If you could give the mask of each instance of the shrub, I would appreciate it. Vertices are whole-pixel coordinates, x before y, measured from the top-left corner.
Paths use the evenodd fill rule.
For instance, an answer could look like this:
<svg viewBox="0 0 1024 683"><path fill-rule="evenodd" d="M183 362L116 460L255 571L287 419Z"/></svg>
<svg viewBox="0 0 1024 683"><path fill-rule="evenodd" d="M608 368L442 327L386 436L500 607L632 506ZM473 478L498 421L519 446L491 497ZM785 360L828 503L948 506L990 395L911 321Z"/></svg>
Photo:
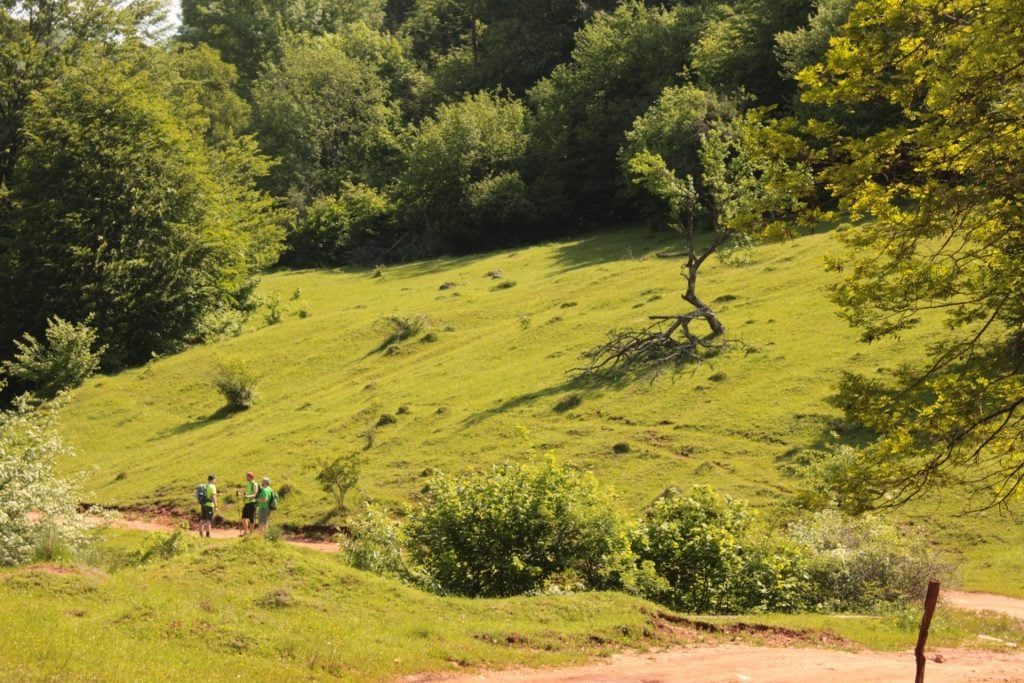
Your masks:
<svg viewBox="0 0 1024 683"><path fill-rule="evenodd" d="M427 323L427 318L422 315L401 316L395 313L381 317L375 324L375 328L385 331L388 335L382 346L389 346L417 335Z"/></svg>
<svg viewBox="0 0 1024 683"><path fill-rule="evenodd" d="M364 261L370 255L367 251L374 239L386 232L393 208L385 196L374 188L360 184L344 183L338 195L319 197L301 212L298 220L288 236L289 252L285 257L288 262L299 265L322 266Z"/></svg>
<svg viewBox="0 0 1024 683"><path fill-rule="evenodd" d="M61 441L56 429L57 410L60 404L59 400L36 408L21 401L14 410L0 412L0 493L4 499L0 510L0 566L17 564L31 560L34 554L54 557L68 555L84 545L86 526L76 507L81 496L76 482L58 477L55 469L58 459L64 462L73 457L73 451Z"/></svg>
<svg viewBox="0 0 1024 683"><path fill-rule="evenodd" d="M265 302L267 310L264 315L264 319L267 325L274 325L280 323L283 318L283 314L281 310L279 297L276 295L270 295Z"/></svg>
<svg viewBox="0 0 1024 683"><path fill-rule="evenodd" d="M83 322L74 324L55 316L48 319L45 344L26 332L22 341L14 340L16 350L13 360L7 360L0 364L0 369L9 376L26 384L40 398L51 399L61 391L79 386L97 369L106 346L101 346L93 350L97 337L96 331L90 325L92 315Z"/></svg>
<svg viewBox="0 0 1024 683"><path fill-rule="evenodd" d="M259 379L258 374L254 371L249 363L239 359L223 359L216 362L213 372L213 384L227 401L227 406L234 410L244 410L252 406L256 399L255 387Z"/></svg>
<svg viewBox="0 0 1024 683"><path fill-rule="evenodd" d="M934 550L923 536L887 523L873 516L851 517L835 510L822 510L796 523L788 533L806 560L813 593L808 600L816 609L860 611L873 609L882 603L896 603L923 597L929 580L948 573Z"/></svg>
<svg viewBox="0 0 1024 683"><path fill-rule="evenodd" d="M609 587L621 584L623 568L632 563L625 525L608 492L600 488L593 476L558 464L553 456L523 464L506 463L485 472L452 477L436 472L430 482L430 502L414 515L407 526L410 553L441 591L473 596L510 596L542 588L548 578L572 575L580 585L590 588Z"/></svg>
<svg viewBox="0 0 1024 683"><path fill-rule="evenodd" d="M170 559L190 550L194 545L192 538L185 528L179 528L169 534L156 534L148 540L144 547L133 554L134 561L139 564L143 564L153 560L162 559Z"/></svg>
<svg viewBox="0 0 1024 683"><path fill-rule="evenodd" d="M750 520L746 504L718 494L708 486L694 486L689 495L671 495L658 499L644 522L645 534L639 539L636 549L640 558L652 562L658 574L667 580L671 590L662 598L678 609L691 612L731 611L737 607L737 586L742 579L744 564L742 540Z"/></svg>
<svg viewBox="0 0 1024 683"><path fill-rule="evenodd" d="M385 576L399 577L407 574L402 556L401 527L389 520L384 509L367 504L362 515L351 521L350 531L351 536L342 540L343 551L350 565L356 568Z"/></svg>
<svg viewBox="0 0 1024 683"><path fill-rule="evenodd" d="M358 481L361 465L365 461L356 454L341 455L331 462L321 462L322 468L315 477L325 491L335 498L335 511L342 512L346 510L344 500L349 491L355 486Z"/></svg>

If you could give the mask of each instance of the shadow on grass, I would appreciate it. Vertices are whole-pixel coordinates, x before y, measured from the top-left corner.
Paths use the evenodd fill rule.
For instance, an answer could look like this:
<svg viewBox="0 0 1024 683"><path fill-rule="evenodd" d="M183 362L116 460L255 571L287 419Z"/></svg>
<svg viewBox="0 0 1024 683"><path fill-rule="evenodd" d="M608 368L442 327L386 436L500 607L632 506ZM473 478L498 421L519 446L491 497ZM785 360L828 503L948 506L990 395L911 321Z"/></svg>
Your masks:
<svg viewBox="0 0 1024 683"><path fill-rule="evenodd" d="M604 389L609 388L621 388L630 382L628 377L621 375L610 375L605 377L571 377L558 384L519 395L502 401L494 407L476 413L466 418L463 422L464 427L472 427L500 414L535 402L547 398L564 395L562 399L551 406L551 410L556 413L563 413L575 408Z"/></svg>
<svg viewBox="0 0 1024 683"><path fill-rule="evenodd" d="M671 246L677 246L681 243L677 234L667 230L642 229L637 225L629 228L599 233L572 242L555 245L554 253L558 274L604 263L642 258Z"/></svg>
<svg viewBox="0 0 1024 683"><path fill-rule="evenodd" d="M187 433L201 428L212 423L229 418L236 414L244 412L248 409L243 408L239 408L226 404L209 415L197 418L172 428L164 430L157 435L157 439L175 435Z"/></svg>

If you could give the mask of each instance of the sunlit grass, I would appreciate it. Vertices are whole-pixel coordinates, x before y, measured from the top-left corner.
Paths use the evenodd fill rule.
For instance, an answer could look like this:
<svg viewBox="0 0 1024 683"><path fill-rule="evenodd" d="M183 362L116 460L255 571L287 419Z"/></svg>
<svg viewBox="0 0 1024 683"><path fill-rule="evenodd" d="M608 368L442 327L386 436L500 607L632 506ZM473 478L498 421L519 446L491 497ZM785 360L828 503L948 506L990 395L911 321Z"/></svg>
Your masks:
<svg viewBox="0 0 1024 683"><path fill-rule="evenodd" d="M352 451L364 452L366 462L350 508L365 500L383 501L397 511L417 498L433 469L458 471L527 456L518 426L527 427L535 444L591 471L618 491L624 506L638 514L666 487L707 483L768 509L785 502L798 483L789 469L800 451L832 440L839 412L827 402L842 369L882 375L919 356L935 325L893 341L862 345L828 300L823 255L839 248L827 233L757 247L750 262L736 267L709 260L699 293L716 307L731 336L749 346L688 369L623 384L575 385L568 380L583 351L599 343L611 328L646 324L648 315L681 312L679 262L653 256L672 246L672 235L632 229L509 252L416 263L382 269L281 272L265 277L259 295L280 301L283 322L269 326L258 312L242 336L166 358L114 377L96 377L75 393L64 417L64 431L81 455L64 470L88 470L87 487L101 504L191 508L193 487L214 472L225 495L224 515L236 520L240 509L231 494L250 469L292 489L275 517L278 524L311 525L328 521L333 503L315 482L316 462ZM1024 576L1020 571L1022 526L1002 517L953 518L960 501L950 492L898 513L897 518L917 522L938 542L959 552L963 585L1024 596ZM225 358L245 359L260 376L257 401L249 410L228 412L212 382L214 364ZM391 344L385 316L417 320L417 334ZM515 280L514 288L495 289L495 282Z"/></svg>

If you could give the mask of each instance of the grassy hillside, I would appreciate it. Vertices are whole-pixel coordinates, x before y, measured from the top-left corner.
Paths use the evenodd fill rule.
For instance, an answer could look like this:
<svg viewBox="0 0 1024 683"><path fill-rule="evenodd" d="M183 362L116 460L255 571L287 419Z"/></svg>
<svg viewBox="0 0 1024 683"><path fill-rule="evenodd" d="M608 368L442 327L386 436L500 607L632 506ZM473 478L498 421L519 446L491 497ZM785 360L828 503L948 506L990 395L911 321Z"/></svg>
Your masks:
<svg viewBox="0 0 1024 683"><path fill-rule="evenodd" d="M917 356L928 329L895 342L861 346L827 300L822 256L837 245L825 234L759 247L744 266L708 262L699 293L715 305L730 333L751 347L672 376L622 385L572 386L566 373L613 327L645 324L648 315L681 312L679 261L654 257L654 253L675 246L670 236L634 229L515 251L370 270L284 272L266 277L259 294L280 301L281 323L268 325L261 310L241 336L164 359L114 377L96 377L75 393L64 417L64 430L81 455L67 470L91 469L87 484L98 502L112 505L190 508L192 488L212 471L223 489L234 490L247 468L292 488L278 519L297 526L327 522L330 501L314 482L316 460L359 450L368 458L355 497L399 504L416 498L433 468L457 471L527 455L517 427L527 427L539 448L555 448L563 459L591 469L620 493L625 505L638 512L666 487L708 483L761 505L777 504L794 486L785 469L796 453L829 438L837 412L826 403L840 369L883 372ZM926 523L941 543L965 549L965 585L1024 595L1020 572L1022 527L997 518L958 520L949 516L955 502L935 499L905 513ZM262 373L257 404L246 412L226 413L210 379L217 358L244 358ZM423 317L425 327L415 337L388 348L382 316ZM395 424L376 426L384 413L396 417ZM628 444L629 452L615 453L615 444ZM235 519L237 504L224 514Z"/></svg>
<svg viewBox="0 0 1024 683"><path fill-rule="evenodd" d="M109 534L102 546L107 561L119 558L117 571L85 566L45 565L0 570L0 619L5 643L0 652L0 681L81 681L196 680L232 680L250 671L271 672L276 680L387 680L417 672L566 664L624 648L649 648L675 643L741 639L748 643L773 642L793 645L908 650L916 636L919 611L855 619L817 615L810 617L754 617L769 628L734 625L736 618L701 619L721 626L719 634L696 629L650 603L618 593L534 596L500 600L441 598L345 566L340 557L250 538L242 541L198 542L169 558L125 564L129 552L154 541L124 532ZM930 647L972 646L1005 649L999 640L1019 642L1024 636L1020 621L1002 617L977 617L941 606L932 625ZM991 637L979 642L978 632Z"/></svg>

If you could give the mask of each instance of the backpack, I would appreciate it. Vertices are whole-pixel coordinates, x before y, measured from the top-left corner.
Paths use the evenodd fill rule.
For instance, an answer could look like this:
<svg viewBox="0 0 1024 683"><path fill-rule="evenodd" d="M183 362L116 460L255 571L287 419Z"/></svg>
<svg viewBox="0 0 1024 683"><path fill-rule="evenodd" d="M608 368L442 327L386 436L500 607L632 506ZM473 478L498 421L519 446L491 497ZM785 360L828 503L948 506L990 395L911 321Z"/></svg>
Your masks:
<svg viewBox="0 0 1024 683"><path fill-rule="evenodd" d="M275 491L271 490L270 497L268 501L268 509L272 510L276 510L278 506L278 495Z"/></svg>
<svg viewBox="0 0 1024 683"><path fill-rule="evenodd" d="M196 487L195 493L195 497L197 501L200 505L204 505L207 501L207 484L201 484Z"/></svg>

